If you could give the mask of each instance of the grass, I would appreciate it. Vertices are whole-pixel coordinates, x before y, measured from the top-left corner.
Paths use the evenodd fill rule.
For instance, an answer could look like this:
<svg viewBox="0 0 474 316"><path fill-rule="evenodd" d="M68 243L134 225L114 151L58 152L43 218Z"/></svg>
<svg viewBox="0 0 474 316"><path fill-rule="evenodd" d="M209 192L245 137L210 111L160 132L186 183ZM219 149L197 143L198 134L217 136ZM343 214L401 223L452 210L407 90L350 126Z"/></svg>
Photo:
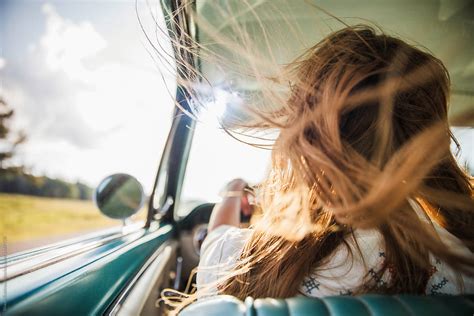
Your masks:
<svg viewBox="0 0 474 316"><path fill-rule="evenodd" d="M110 219L101 214L92 201L85 201L66 199L49 198L0 193L0 238L6 237L9 243L23 241L54 237L83 232L88 232L98 229L121 225L120 221ZM135 218L144 219L146 215L143 209L133 217Z"/></svg>

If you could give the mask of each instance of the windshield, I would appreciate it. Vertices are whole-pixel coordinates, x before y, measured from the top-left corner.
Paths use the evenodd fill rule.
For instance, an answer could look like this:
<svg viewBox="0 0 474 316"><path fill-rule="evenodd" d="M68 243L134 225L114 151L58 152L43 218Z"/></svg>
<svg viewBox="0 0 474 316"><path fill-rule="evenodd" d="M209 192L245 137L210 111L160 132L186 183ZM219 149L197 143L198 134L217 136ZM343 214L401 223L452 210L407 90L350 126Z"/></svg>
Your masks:
<svg viewBox="0 0 474 316"><path fill-rule="evenodd" d="M217 120L213 117L197 123L195 127L193 141L188 162L182 190L181 200L187 202L193 201L212 202L218 202L220 199L219 194L227 182L235 178L243 178L251 185L256 184L263 180L268 170L271 152L265 149L256 148L239 141L231 137L217 125Z"/></svg>
<svg viewBox="0 0 474 316"><path fill-rule="evenodd" d="M243 43L280 65L288 64L330 33L343 28L345 22L349 25L368 24L380 27L383 32L400 38L431 53L442 60L448 69L452 82L450 115L455 115L472 106L474 98L474 43L473 4L468 2L458 3L440 0L402 1L383 0L379 1L359 1L355 7L351 0L325 1L288 1L284 0L266 1L249 1L231 0L217 3L212 0L197 0L196 5L197 14L201 17L198 24L200 44L225 58L228 64L234 62L238 65L244 63L239 55L227 44L233 41L236 45ZM216 86L231 80L235 88L242 91L254 89L245 75L230 78L231 74L216 66L212 59L202 61L201 67L204 77ZM216 41L228 42L224 45L216 44ZM247 33L246 37L241 36L242 30ZM219 31L217 36L214 29Z"/></svg>

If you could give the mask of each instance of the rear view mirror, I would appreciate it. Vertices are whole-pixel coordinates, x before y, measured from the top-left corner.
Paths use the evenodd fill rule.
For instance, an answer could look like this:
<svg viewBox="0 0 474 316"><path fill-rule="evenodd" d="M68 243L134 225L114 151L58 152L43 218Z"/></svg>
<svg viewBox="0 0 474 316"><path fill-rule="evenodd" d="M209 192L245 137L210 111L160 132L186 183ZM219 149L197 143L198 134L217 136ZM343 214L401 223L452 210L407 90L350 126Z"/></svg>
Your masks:
<svg viewBox="0 0 474 316"><path fill-rule="evenodd" d="M96 189L94 195L94 200L97 206L104 215L111 218L124 220L136 213L143 205L144 201L144 195L142 186L136 178L126 174L113 174L103 179Z"/></svg>

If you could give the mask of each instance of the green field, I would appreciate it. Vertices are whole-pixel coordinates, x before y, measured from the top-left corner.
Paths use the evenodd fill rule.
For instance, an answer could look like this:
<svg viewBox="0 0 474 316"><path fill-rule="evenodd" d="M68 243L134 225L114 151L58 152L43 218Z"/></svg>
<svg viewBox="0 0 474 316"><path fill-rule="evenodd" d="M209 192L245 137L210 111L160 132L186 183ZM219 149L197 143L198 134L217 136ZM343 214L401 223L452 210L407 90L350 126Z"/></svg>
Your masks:
<svg viewBox="0 0 474 316"><path fill-rule="evenodd" d="M102 228L121 225L120 221L110 219L101 214L92 201L87 201L64 199L49 198L0 193L0 238L5 238L9 243L22 242L32 240L43 239L74 234L82 232L88 232ZM143 209L137 216L142 219L144 215Z"/></svg>

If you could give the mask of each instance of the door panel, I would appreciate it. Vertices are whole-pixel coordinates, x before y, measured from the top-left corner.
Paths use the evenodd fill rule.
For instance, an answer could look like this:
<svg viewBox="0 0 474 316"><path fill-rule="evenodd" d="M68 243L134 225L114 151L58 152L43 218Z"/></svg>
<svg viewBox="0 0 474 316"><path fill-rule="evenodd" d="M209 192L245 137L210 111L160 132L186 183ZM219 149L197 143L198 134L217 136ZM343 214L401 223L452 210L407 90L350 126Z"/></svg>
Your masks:
<svg viewBox="0 0 474 316"><path fill-rule="evenodd" d="M175 229L170 224L155 224L146 229L145 228L111 241L99 247L88 250L71 258L41 268L6 281L6 287L7 291L6 302L0 301L2 305L6 303L6 315L14 314L43 315L66 315L74 311L75 314L102 314L114 303L119 295L161 245L172 238ZM2 282L1 286L5 286Z"/></svg>
<svg viewBox="0 0 474 316"><path fill-rule="evenodd" d="M130 287L118 301L110 313L112 315L156 315L159 311L157 308L157 302L161 295L161 291L167 288L171 288L173 279L170 274L175 272L178 243L174 240L164 243L144 266L144 268Z"/></svg>

